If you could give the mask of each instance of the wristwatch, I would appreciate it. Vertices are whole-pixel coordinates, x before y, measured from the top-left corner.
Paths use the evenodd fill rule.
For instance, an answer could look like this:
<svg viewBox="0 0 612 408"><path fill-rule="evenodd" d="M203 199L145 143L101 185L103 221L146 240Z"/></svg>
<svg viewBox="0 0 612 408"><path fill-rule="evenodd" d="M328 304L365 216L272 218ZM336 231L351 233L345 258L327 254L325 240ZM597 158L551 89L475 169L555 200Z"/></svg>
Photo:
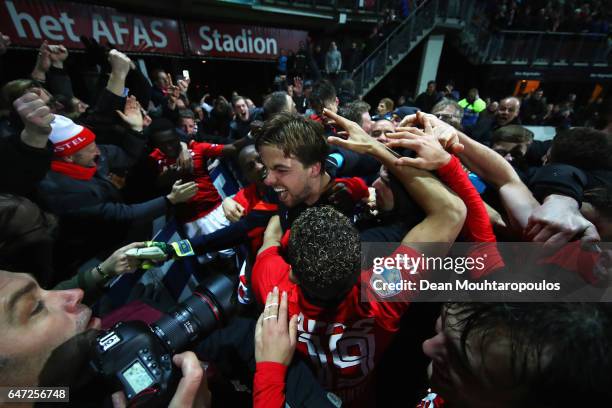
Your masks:
<svg viewBox="0 0 612 408"><path fill-rule="evenodd" d="M113 276L111 274L104 272L102 268L101 269L101 264L98 264L95 268L101 277L102 276L105 281L106 281L110 280Z"/></svg>

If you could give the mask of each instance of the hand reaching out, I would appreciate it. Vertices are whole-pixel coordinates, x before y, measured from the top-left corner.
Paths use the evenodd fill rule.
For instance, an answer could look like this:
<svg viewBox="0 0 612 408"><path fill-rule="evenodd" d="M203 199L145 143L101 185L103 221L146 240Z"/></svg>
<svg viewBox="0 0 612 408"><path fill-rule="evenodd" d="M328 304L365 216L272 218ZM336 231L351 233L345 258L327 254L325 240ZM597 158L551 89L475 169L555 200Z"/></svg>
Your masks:
<svg viewBox="0 0 612 408"><path fill-rule="evenodd" d="M182 180L177 180L173 185L171 193L166 196L170 203L174 204L183 203L187 201L193 197L197 193L198 187L195 182L188 182L181 184Z"/></svg>
<svg viewBox="0 0 612 408"><path fill-rule="evenodd" d="M141 262L139 259L131 258L126 255L127 251L133 248L143 248L147 246L144 242L134 242L117 250L109 257L99 265L101 269L112 276L118 276L127 273L132 273L140 266Z"/></svg>

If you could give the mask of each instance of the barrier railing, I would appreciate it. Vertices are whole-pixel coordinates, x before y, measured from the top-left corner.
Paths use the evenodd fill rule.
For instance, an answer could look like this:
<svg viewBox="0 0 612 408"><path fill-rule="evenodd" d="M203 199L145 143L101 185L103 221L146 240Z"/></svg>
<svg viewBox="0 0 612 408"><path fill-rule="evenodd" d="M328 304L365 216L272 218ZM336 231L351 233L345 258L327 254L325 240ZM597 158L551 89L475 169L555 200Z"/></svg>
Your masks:
<svg viewBox="0 0 612 408"><path fill-rule="evenodd" d="M564 33L529 31L493 31L490 27L486 2L474 0L430 0L423 3L376 47L351 74L356 86L357 93L362 96L368 92L404 57L422 40L436 28L450 28L461 29L459 36L461 43L460 51L479 64L558 65L591 65L600 64L607 65L608 56L612 48L605 34L581 33Z"/></svg>

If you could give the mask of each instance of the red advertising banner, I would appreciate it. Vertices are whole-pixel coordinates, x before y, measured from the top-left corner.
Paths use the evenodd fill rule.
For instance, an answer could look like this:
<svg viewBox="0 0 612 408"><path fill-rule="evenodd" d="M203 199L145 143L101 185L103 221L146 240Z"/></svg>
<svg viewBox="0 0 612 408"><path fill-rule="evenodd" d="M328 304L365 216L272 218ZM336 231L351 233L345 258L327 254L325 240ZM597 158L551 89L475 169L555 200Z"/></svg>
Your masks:
<svg viewBox="0 0 612 408"><path fill-rule="evenodd" d="M175 54L183 54L183 50L178 22L171 19L150 17L123 13L112 8L47 0L0 0L0 31L11 37L12 44L37 47L45 40L55 44L60 43L69 48L74 49L85 48L78 36L92 37L102 44L109 43L114 47L123 51Z"/></svg>
<svg viewBox="0 0 612 408"><path fill-rule="evenodd" d="M258 59L276 60L280 54L281 49L297 51L299 47L299 43L306 40L308 35L306 31L271 28L246 25L186 22L184 25L188 41L189 54L223 58Z"/></svg>

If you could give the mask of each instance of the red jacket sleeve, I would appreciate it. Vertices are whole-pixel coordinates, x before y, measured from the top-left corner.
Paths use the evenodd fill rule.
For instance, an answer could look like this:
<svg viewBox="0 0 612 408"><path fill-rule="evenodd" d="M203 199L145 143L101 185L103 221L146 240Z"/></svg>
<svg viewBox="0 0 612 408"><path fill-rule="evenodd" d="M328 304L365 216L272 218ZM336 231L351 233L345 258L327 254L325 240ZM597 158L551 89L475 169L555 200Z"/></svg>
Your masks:
<svg viewBox="0 0 612 408"><path fill-rule="evenodd" d="M350 178L336 178L335 181L337 183L344 183L347 187L352 198L354 202L358 202L365 198L369 197L369 191L367 186L363 179L356 177L352 177Z"/></svg>
<svg viewBox="0 0 612 408"><path fill-rule="evenodd" d="M206 143L204 142L198 142L192 141L189 146L193 151L197 151L205 157L209 157L209 158L221 156L223 151L224 145Z"/></svg>
<svg viewBox="0 0 612 408"><path fill-rule="evenodd" d="M253 387L253 408L283 408L285 400L285 378L287 367L282 364L274 362L260 362L256 364L256 370Z"/></svg>
<svg viewBox="0 0 612 408"><path fill-rule="evenodd" d="M269 292L273 290L274 286L278 286L280 290L284 290L289 281L288 278L290 267L280 254L279 247L275 246L267 249L258 255L253 267L251 281L253 290L257 299L261 304L265 304L266 298Z"/></svg>
<svg viewBox="0 0 612 408"><path fill-rule="evenodd" d="M248 214L257 201L256 186L255 184L251 184L251 185L239 190L237 194L232 198L243 207L245 211L245 215Z"/></svg>
<svg viewBox="0 0 612 408"><path fill-rule="evenodd" d="M467 217L462 232L465 239L471 242L496 242L496 238L484 203L480 196L470 181L458 158L452 155L449 163L438 169L438 174L442 181L450 187L464 202L467 208Z"/></svg>
<svg viewBox="0 0 612 408"><path fill-rule="evenodd" d="M467 208L467 217L462 232L463 237L469 242L480 243L471 247L468 251L468 257L486 259L485 266L482 270L471 269L470 274L472 278L478 279L488 275L504 266L503 259L499 253L496 244L496 238L484 203L480 196L470 181L459 160L456 156L452 156L450 162L438 170L438 174L442 181L450 187L464 202Z"/></svg>

